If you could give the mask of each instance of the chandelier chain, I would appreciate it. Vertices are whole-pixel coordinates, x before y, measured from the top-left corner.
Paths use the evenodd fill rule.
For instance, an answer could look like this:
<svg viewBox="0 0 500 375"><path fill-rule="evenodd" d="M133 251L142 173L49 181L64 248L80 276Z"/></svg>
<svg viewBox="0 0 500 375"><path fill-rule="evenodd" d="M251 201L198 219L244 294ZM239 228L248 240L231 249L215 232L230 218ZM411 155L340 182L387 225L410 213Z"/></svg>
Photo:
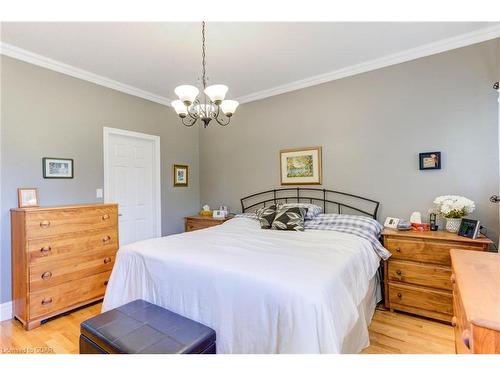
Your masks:
<svg viewBox="0 0 500 375"><path fill-rule="evenodd" d="M203 21L202 24L202 76L203 88L206 88L206 51L205 43L206 39L205 34L205 21Z"/></svg>

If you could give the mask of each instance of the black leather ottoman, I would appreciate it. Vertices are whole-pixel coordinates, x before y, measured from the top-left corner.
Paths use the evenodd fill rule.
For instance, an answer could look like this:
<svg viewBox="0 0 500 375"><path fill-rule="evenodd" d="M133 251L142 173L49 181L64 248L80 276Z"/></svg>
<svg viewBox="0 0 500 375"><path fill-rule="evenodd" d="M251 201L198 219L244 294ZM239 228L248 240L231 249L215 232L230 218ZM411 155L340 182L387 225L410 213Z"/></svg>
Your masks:
<svg viewBox="0 0 500 375"><path fill-rule="evenodd" d="M81 324L80 347L80 354L151 354L155 353L162 354L216 354L216 334L213 329L158 306L142 300L136 300L120 307L106 312L85 321Z"/></svg>

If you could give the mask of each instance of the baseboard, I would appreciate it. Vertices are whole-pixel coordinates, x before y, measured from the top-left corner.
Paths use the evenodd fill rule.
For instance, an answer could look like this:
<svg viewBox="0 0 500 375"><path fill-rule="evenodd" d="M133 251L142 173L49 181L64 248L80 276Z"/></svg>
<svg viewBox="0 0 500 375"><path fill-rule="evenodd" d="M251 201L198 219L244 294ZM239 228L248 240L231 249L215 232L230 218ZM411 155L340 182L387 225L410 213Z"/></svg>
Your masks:
<svg viewBox="0 0 500 375"><path fill-rule="evenodd" d="M13 315L12 314L12 301L10 301L0 304L0 321L8 320L12 319Z"/></svg>

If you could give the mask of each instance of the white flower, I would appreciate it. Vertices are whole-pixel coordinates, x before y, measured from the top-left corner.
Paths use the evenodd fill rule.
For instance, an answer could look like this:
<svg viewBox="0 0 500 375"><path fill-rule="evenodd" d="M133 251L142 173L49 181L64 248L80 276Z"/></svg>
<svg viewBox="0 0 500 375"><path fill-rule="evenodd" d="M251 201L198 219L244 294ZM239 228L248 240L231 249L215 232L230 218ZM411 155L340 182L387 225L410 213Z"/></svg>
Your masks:
<svg viewBox="0 0 500 375"><path fill-rule="evenodd" d="M435 198L434 203L436 205L436 209L437 213L446 218L460 218L469 214L473 212L475 208L475 205L473 201L464 197L455 195L446 195Z"/></svg>

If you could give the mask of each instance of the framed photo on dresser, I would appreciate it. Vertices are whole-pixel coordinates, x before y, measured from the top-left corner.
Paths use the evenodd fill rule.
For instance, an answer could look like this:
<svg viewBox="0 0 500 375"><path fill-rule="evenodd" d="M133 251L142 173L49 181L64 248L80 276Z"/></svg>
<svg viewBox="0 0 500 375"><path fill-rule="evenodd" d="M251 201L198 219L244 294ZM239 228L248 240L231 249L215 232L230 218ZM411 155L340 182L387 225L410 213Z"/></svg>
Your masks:
<svg viewBox="0 0 500 375"><path fill-rule="evenodd" d="M18 204L19 208L34 207L38 207L39 205L38 193L38 189L36 188L18 188Z"/></svg>

